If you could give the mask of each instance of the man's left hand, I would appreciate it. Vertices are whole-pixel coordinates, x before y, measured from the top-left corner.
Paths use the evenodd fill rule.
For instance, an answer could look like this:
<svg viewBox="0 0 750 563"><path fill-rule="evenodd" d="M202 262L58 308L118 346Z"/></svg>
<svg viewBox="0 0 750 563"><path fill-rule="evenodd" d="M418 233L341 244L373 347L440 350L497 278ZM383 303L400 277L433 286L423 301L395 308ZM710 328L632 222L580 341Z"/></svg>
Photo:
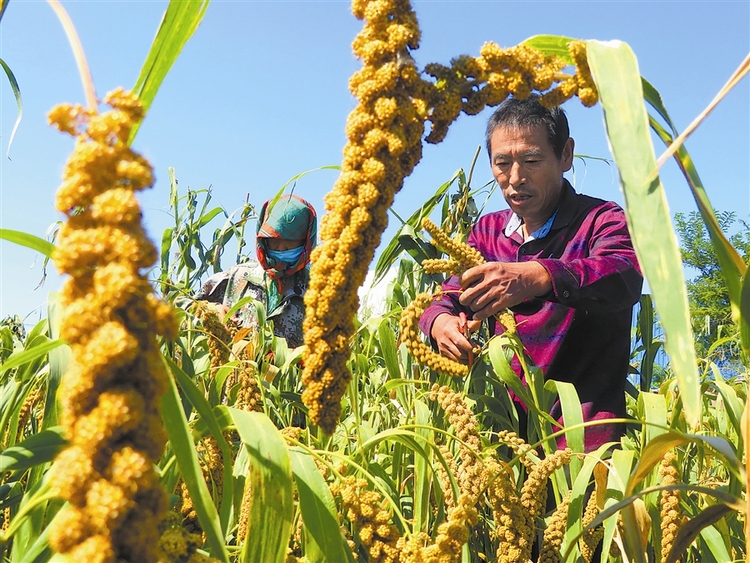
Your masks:
<svg viewBox="0 0 750 563"><path fill-rule="evenodd" d="M506 308L511 307L529 299L546 294L552 289L551 279L548 272L538 261L527 262L490 262L468 269L460 278L460 283L463 290L459 300L462 305L467 306L474 312L474 319L482 320L490 317Z"/></svg>

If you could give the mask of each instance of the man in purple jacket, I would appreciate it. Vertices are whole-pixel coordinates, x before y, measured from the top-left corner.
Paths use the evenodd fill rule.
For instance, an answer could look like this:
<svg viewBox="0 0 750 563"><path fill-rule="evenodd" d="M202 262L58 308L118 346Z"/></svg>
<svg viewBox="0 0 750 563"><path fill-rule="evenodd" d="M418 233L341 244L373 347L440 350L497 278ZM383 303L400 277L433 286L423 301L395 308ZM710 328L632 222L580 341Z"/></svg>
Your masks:
<svg viewBox="0 0 750 563"><path fill-rule="evenodd" d="M462 314L479 322L509 307L515 314L518 334L535 365L541 368L547 379L571 382L579 393L585 421L625 417L624 387L628 368L632 307L639 300L643 280L631 241L623 210L616 204L577 193L562 175L572 167L574 144L564 112L560 108L546 109L539 104L537 95L524 100L510 98L499 107L488 122L486 139L492 170L510 209L481 216L467 240L488 261L444 282L445 296L428 307L420 319L420 326L445 357L465 361L473 345L466 339ZM589 427L584 435L588 452L609 440L617 440L624 430L621 424ZM561 421L560 405L556 402L550 414ZM513 368L522 378L521 365L515 360ZM492 320L496 335L505 329Z"/></svg>

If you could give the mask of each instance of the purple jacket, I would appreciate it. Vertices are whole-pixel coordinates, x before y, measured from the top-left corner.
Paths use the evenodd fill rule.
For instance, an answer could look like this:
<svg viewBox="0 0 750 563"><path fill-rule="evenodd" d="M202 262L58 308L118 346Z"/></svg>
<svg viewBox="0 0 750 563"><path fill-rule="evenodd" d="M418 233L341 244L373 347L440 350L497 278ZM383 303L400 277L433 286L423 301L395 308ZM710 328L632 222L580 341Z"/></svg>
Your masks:
<svg viewBox="0 0 750 563"><path fill-rule="evenodd" d="M536 260L544 266L551 276L553 290L549 294L523 303L513 308L518 326L518 334L534 364L542 369L546 378L573 383L579 395L585 421L625 417L624 387L628 368L633 305L639 300L643 280L629 234L623 210L617 204L576 193L566 179L560 206L547 236L524 243L519 232L506 237L505 228L512 215L510 210L491 213L480 218L468 238L468 243L479 250L487 261L515 262ZM471 318L471 311L459 304L454 291L434 302L424 311L419 325L428 336L435 318L442 313L458 314L462 310ZM614 425L600 425L585 430L586 451L594 449L606 441L618 439L624 429ZM452 277L443 284L443 288L455 290L459 287L457 277ZM550 414L561 421L560 404L556 402ZM514 359L513 368L522 378L521 365ZM496 335L505 331L499 323L494 322Z"/></svg>

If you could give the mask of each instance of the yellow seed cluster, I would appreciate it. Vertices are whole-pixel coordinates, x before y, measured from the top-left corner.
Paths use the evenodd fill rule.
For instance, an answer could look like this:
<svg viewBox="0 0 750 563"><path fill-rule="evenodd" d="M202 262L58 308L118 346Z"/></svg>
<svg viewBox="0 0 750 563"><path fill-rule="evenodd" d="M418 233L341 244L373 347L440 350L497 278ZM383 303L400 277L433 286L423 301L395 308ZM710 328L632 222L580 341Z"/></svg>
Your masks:
<svg viewBox="0 0 750 563"><path fill-rule="evenodd" d="M460 265L460 269L459 274L469 268L483 264L486 261L479 251L465 243L457 240L452 239L435 224L430 220L425 218L422 222L422 226L434 238L434 244L445 252L456 262Z"/></svg>
<svg viewBox="0 0 750 563"><path fill-rule="evenodd" d="M680 490L664 490L661 494L661 506L660 510L661 522L661 532L662 536L661 545L661 561L665 562L674 544L681 518L680 509ZM664 456L659 467L660 484L666 486L675 484L679 482L679 472L675 465L676 457L672 451L668 451Z"/></svg>
<svg viewBox="0 0 750 563"><path fill-rule="evenodd" d="M517 493L512 473L509 467L496 461L487 465L488 488L487 495L496 525L495 534L498 540L498 546L496 555L498 563L524 563L530 560L535 528L534 519L528 511L523 508Z"/></svg>
<svg viewBox="0 0 750 563"><path fill-rule="evenodd" d="M223 489L223 470L224 466L222 453L217 441L213 436L209 435L202 439L196 448L199 458L202 474L209 491L213 491L212 497L217 499L221 497ZM180 501L179 506L183 527L190 532L199 534L203 532L192 499L184 481L180 481L179 486Z"/></svg>
<svg viewBox="0 0 750 563"><path fill-rule="evenodd" d="M418 362L437 372L455 377L461 377L468 374L468 366L445 357L435 352L426 344L422 340L418 324L420 316L428 304L432 301L434 296L429 293L421 293L403 310L400 320L400 341L404 343L409 353Z"/></svg>
<svg viewBox="0 0 750 563"><path fill-rule="evenodd" d="M235 404L236 408L247 411L263 412L263 402L260 387L254 370L248 366L244 365L238 369L237 379L239 386Z"/></svg>
<svg viewBox="0 0 750 563"><path fill-rule="evenodd" d="M355 0L352 7L356 17L365 20L364 28L353 42L354 53L365 65L350 79L350 89L359 102L347 121L347 138L341 174L333 189L325 198L327 213L323 218L320 231L322 242L313 253L309 288L306 295L305 343L309 352L305 360L303 401L309 408L309 418L330 435L338 421L341 400L351 376L346 367L349 354L349 338L354 332L354 318L358 303L357 290L364 281L368 268L387 222L387 209L391 206L394 196L421 157L421 139L425 126L418 112L419 85L422 81L408 50L418 47L419 31L414 13L407 0Z"/></svg>
<svg viewBox="0 0 750 563"><path fill-rule="evenodd" d="M547 497L547 481L552 473L565 465L568 465L572 456L572 451L569 447L564 450L559 450L551 454L536 464L530 472L521 490L521 503L525 510L534 518L540 517L545 509Z"/></svg>
<svg viewBox="0 0 750 563"><path fill-rule="evenodd" d="M523 99L528 97L533 91L543 92L542 103L551 108L577 95L585 106L594 105L598 99L598 94L592 80L587 62L584 42L574 41L568 47L576 68L575 76L562 74L565 64L558 56L544 54L529 46L521 45L504 49L492 42L485 43L480 50L480 56L475 58L464 55L454 58L449 66L438 64L428 64L424 71L437 81L429 86L427 98L429 106L428 117L433 126L425 141L436 144L443 140L451 123L462 113L474 116L488 106L497 106L510 95Z"/></svg>
<svg viewBox="0 0 750 563"><path fill-rule="evenodd" d="M195 305L197 316L200 320L207 336L211 370L211 374L214 375L218 369L229 361L230 351L229 344L232 339L231 333L224 324L220 321L217 309L211 304L205 301L196 301Z"/></svg>
<svg viewBox="0 0 750 563"><path fill-rule="evenodd" d="M565 65L558 57L544 55L526 45L503 49L491 42L481 48L479 57L461 56L451 62L451 66L427 65L424 69L431 79L423 79L410 54L418 46L420 34L416 17L408 0L353 0L352 11L357 18L364 20L364 27L353 42L353 52L364 64L350 79L349 88L359 103L348 117L341 175L325 199L326 213L321 222L321 244L313 251L309 288L305 296L306 316L304 323L305 343L308 351L302 378L305 389L302 398L307 407L310 420L330 435L340 416L340 401L351 378L346 363L350 356L349 339L354 333L354 320L358 306L357 289L361 286L387 223L387 213L396 193L421 157L425 121L431 121L431 130L425 141L435 143L443 139L450 124L461 113L476 114L485 107L499 104L511 93L523 99L534 90L545 91L558 81L570 96L578 93L585 103L595 103L596 94L585 59L585 44L571 46L571 52L578 66L574 77L559 74Z"/></svg>
<svg viewBox="0 0 750 563"><path fill-rule="evenodd" d="M485 263L484 257L476 249L461 241L452 239L439 227L426 217L422 222L422 226L433 238L434 244L440 248L450 256L450 260L431 259L423 260L422 265L427 274L444 273L452 275L461 275L468 269ZM515 334L517 329L515 318L512 312L507 309L495 315L497 320L511 334Z"/></svg>
<svg viewBox="0 0 750 563"><path fill-rule="evenodd" d="M479 455L482 450L481 439L479 433L479 425L472 411L465 402L463 395L452 390L446 386L434 385L431 390L431 399L437 401L445 412L459 442L459 453L460 465L456 476L461 493L477 500L483 492L483 462Z"/></svg>
<svg viewBox="0 0 750 563"><path fill-rule="evenodd" d="M539 556L538 563L558 563L562 562L561 551L562 542L567 528L567 519L570 503L570 494L568 494L556 508L543 534L543 538Z"/></svg>
<svg viewBox="0 0 750 563"><path fill-rule="evenodd" d="M153 176L149 163L126 145L131 129L144 115L135 95L118 88L103 99L112 110L102 113L67 104L56 107L49 114L50 123L76 137L75 148L64 168L63 181L56 195L56 208L68 217L60 231L53 262L61 273L69 275L60 294L64 310L60 335L71 345L72 359L60 389L61 423L70 445L56 459L50 476L54 491L70 504L55 520L49 540L52 547L72 560L92 563L121 561L156 562L159 524L166 500L153 466L162 452L165 439L158 408L168 380L154 335L174 338L178 327L171 307L157 299L141 270L152 265L157 255L142 226L140 208L133 192L152 186Z"/></svg>
<svg viewBox="0 0 750 563"><path fill-rule="evenodd" d="M498 441L503 443L510 447L520 459L521 463L529 470L535 466L535 462L534 451L529 444L528 444L514 432L506 430L501 430L496 436Z"/></svg>
<svg viewBox="0 0 750 563"><path fill-rule="evenodd" d="M458 261L450 259L447 260L443 259L426 259L422 261L421 266L426 274L431 274L444 273L450 275L455 275L457 276L464 272L466 268Z"/></svg>
<svg viewBox="0 0 750 563"><path fill-rule="evenodd" d="M250 517L252 505L253 494L251 486L248 480L245 480L245 489L243 494L238 522L237 539L238 543L244 543L246 540L248 529L248 525Z"/></svg>
<svg viewBox="0 0 750 563"><path fill-rule="evenodd" d="M508 308L506 310L495 315L498 321L506 330L508 334L517 334L517 324L513 313Z"/></svg>
<svg viewBox="0 0 750 563"><path fill-rule="evenodd" d="M455 505L454 498L454 494L449 474L456 475L459 469L458 464L449 448L442 444L437 447L444 458L448 467L448 471L441 463L435 463L434 468L437 473L440 486L443 496L443 502L448 510Z"/></svg>
<svg viewBox="0 0 750 563"><path fill-rule="evenodd" d="M23 429L25 428L30 419L32 411L40 399L43 395L43 390L38 388L29 393L22 404L19 410L17 428L18 436L21 437Z"/></svg>
<svg viewBox="0 0 750 563"><path fill-rule="evenodd" d="M478 523L478 516L475 506L475 499L469 495L460 495L456 506L450 509L447 521L442 523L438 527L435 543L424 548L419 558L404 559L404 563L435 563L454 562L458 563L461 559L462 546L469 541L470 533L470 528Z"/></svg>
<svg viewBox="0 0 750 563"><path fill-rule="evenodd" d="M602 525L596 528L587 530L582 537L579 543L582 557L586 563L590 563L593 559L597 545L601 542L604 535L604 529ZM599 514L599 508L597 504L597 495L595 491L589 497L582 519L582 526L585 528L590 525Z"/></svg>
<svg viewBox="0 0 750 563"><path fill-rule="evenodd" d="M180 524L180 516L174 512L169 513L160 527L161 533L159 541L159 554L158 563L219 563L219 560L203 555L197 551L204 544L201 535L188 532Z"/></svg>
<svg viewBox="0 0 750 563"><path fill-rule="evenodd" d="M400 536L395 526L389 523L391 518L389 512L382 507L383 500L381 495L377 492L366 489L367 481L350 476L345 478L340 488L340 494L347 519L355 528L362 544L368 551L368 562L373 563L399 563L399 542Z"/></svg>
<svg viewBox="0 0 750 563"><path fill-rule="evenodd" d="M178 502L178 506L182 520L182 525L186 531L191 533L202 534L202 529L198 520L198 516L191 496L184 481L180 481L178 491L180 498Z"/></svg>

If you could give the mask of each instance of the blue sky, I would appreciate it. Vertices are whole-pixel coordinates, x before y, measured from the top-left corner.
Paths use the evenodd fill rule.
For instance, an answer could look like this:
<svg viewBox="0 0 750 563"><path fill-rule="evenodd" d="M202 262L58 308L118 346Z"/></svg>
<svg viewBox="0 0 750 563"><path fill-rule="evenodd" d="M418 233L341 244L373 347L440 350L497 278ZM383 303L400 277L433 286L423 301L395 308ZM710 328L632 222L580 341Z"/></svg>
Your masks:
<svg viewBox="0 0 750 563"><path fill-rule="evenodd" d="M362 24L351 15L348 2L212 1L204 20L163 85L133 147L151 160L157 174L156 187L142 197L147 228L155 241L169 223L167 167L174 167L182 188L212 188L215 202L231 211L241 206L246 196L258 207L296 173L340 162L346 116L356 103L347 90L347 79L359 66L349 47ZM554 34L586 39L618 39L629 43L638 59L641 72L660 92L678 129L684 129L706 106L750 50L750 4L746 2L542 2L444 1L414 0L413 4L421 25L422 43L414 58L422 68L428 61L445 63L458 54L476 55L485 40L510 47L535 34ZM4 157L15 117L15 101L5 79L0 80L0 227L43 235L59 217L52 204L63 164L72 149L72 140L46 126L46 112L60 101L83 102L83 92L70 48L55 15L44 0L11 0L0 26L0 57L13 69L22 90L25 114L8 158ZM118 86L132 87L143 63L167 1L63 1L83 42L99 96ZM746 78L686 143L715 208L736 211L741 219L750 213L750 81ZM461 116L440 146L426 146L423 159L397 196L395 210L407 216L460 167L468 168L480 142L489 112L474 117ZM43 315L47 292L59 287L60 279L53 273L42 288L34 290L41 277L41 259L32 252L0 240L0 318L16 313L32 324ZM578 153L610 159L600 108L585 109L574 99L565 104ZM579 191L622 203L615 169L600 161L576 162L574 181ZM696 209L677 167L669 162L662 175L672 212ZM295 192L311 201L323 215L323 197L337 177L334 171L319 171L299 181ZM480 156L473 185L480 186L491 178L485 155ZM388 240L395 232L395 218L383 239ZM492 206L505 206L498 197Z"/></svg>

